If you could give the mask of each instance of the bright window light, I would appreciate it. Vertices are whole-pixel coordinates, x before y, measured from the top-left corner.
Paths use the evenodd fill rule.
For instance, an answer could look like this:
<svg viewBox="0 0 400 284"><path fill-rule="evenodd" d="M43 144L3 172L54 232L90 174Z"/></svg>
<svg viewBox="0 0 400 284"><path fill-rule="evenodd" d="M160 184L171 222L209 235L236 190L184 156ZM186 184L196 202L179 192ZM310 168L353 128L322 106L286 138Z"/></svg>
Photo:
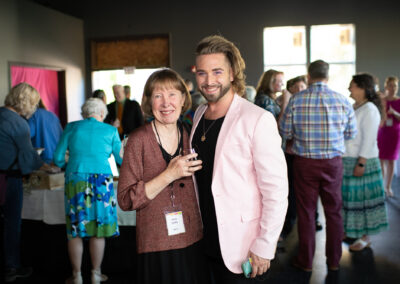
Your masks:
<svg viewBox="0 0 400 284"><path fill-rule="evenodd" d="M306 73L307 56L306 49L306 26L286 26L284 27L273 27L264 29L264 71L271 69L284 72L285 78L286 80Z"/></svg>
<svg viewBox="0 0 400 284"><path fill-rule="evenodd" d="M97 89L102 89L106 93L107 103L113 102L115 100L113 95L112 86L116 84L125 85L129 85L131 88L131 95L130 100L136 100L140 105L142 98L144 86L149 76L154 72L160 68L154 69L135 69L132 74L126 74L124 70L112 70L96 71L92 72L92 87L93 91Z"/></svg>
<svg viewBox="0 0 400 284"><path fill-rule="evenodd" d="M334 24L330 25L314 25L310 27L300 26L269 27L264 29L264 71L273 69L284 72L286 81L287 80L297 76L306 74L309 63L318 59L322 59L330 64L330 72L329 85L332 89L345 95L349 95L348 88L349 83L356 70L356 57L355 28L355 24ZM310 39L307 38L307 31L309 31ZM307 42L309 39L309 49L307 49Z"/></svg>
<svg viewBox="0 0 400 284"><path fill-rule="evenodd" d="M352 24L335 24L333 25L319 25L311 26L310 34L311 40L311 62L320 59L324 60L330 64L330 72L329 86L334 90L344 95L349 95L348 87L352 77L356 71L356 58L355 35L355 26Z"/></svg>
<svg viewBox="0 0 400 284"><path fill-rule="evenodd" d="M345 24L343 25L321 25L311 26L311 62L323 58L330 63L355 63L355 29L353 24Z"/></svg>

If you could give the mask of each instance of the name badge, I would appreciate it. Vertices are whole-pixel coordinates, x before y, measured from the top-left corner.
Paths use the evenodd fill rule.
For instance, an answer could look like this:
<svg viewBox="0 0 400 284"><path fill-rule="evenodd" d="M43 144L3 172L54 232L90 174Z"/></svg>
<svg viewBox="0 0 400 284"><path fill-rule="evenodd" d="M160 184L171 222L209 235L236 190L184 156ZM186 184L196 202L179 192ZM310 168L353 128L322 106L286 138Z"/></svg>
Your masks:
<svg viewBox="0 0 400 284"><path fill-rule="evenodd" d="M393 119L392 118L388 118L386 121L386 126L390 127L393 126Z"/></svg>
<svg viewBox="0 0 400 284"><path fill-rule="evenodd" d="M185 228L183 218L183 212L181 211L174 211L176 212L171 212L165 213L166 223L167 223L168 235L169 236L185 233Z"/></svg>

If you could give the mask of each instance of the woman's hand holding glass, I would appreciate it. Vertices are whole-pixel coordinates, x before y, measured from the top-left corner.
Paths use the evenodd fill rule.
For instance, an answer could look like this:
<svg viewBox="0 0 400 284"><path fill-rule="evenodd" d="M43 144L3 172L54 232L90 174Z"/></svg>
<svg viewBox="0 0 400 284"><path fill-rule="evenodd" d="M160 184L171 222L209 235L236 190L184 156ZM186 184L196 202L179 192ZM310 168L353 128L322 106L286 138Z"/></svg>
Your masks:
<svg viewBox="0 0 400 284"><path fill-rule="evenodd" d="M190 176L192 176L194 172L199 171L202 167L202 161L197 159L198 154L196 153L192 153L190 154L178 156L171 160L166 170L166 171L168 175L172 180L173 181L180 178Z"/></svg>
<svg viewBox="0 0 400 284"><path fill-rule="evenodd" d="M196 152L194 148L186 148L181 151L181 155L184 156L191 154L195 154ZM189 159L191 160L197 160L197 157L193 158Z"/></svg>

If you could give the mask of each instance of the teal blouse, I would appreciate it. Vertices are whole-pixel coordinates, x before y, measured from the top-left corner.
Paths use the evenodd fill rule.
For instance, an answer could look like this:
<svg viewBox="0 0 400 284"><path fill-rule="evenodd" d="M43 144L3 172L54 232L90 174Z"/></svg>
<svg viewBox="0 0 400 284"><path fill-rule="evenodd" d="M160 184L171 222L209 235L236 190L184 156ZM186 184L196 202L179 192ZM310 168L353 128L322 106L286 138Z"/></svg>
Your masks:
<svg viewBox="0 0 400 284"><path fill-rule="evenodd" d="M276 119L277 119L281 110L280 106L277 104L275 100L274 100L269 96L265 94L260 94L256 96L255 101L254 103L262 108L272 113Z"/></svg>
<svg viewBox="0 0 400 284"><path fill-rule="evenodd" d="M121 141L118 134L117 128L105 123L97 121L95 118L87 118L87 119L69 123L66 127L58 144L54 154L54 163L59 167L64 167L67 163L66 170L66 174L73 173L93 173L112 174L111 168L108 161L111 154L113 154L118 164L122 164L122 160L119 154L121 147ZM66 164L65 157L65 153L69 149L69 160Z"/></svg>

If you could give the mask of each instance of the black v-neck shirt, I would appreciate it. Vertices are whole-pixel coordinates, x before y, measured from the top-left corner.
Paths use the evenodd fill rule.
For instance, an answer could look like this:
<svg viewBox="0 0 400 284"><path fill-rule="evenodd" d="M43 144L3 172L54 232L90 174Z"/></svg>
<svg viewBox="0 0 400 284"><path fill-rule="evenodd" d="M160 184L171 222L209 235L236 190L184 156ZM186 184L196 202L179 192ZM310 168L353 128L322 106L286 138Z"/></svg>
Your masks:
<svg viewBox="0 0 400 284"><path fill-rule="evenodd" d="M160 143L158 140L158 142L160 149L162 153L163 157L167 164L174 158L180 155L183 148L183 128L181 123L177 122L178 124L178 130L180 134L180 136L177 149L173 155L170 155L163 147ZM158 134L157 135L158 137Z"/></svg>
<svg viewBox="0 0 400 284"><path fill-rule="evenodd" d="M195 175L198 187L199 201L204 229L204 235L203 239L205 252L208 256L219 258L222 258L220 248L218 234L218 229L214 201L211 188L215 153L215 150L219 133L225 117L220 118L216 120L210 120L204 119L204 114L195 131L192 142L192 146L198 154L198 159L202 159L202 169L196 172ZM201 141L201 138L206 130L206 141Z"/></svg>

